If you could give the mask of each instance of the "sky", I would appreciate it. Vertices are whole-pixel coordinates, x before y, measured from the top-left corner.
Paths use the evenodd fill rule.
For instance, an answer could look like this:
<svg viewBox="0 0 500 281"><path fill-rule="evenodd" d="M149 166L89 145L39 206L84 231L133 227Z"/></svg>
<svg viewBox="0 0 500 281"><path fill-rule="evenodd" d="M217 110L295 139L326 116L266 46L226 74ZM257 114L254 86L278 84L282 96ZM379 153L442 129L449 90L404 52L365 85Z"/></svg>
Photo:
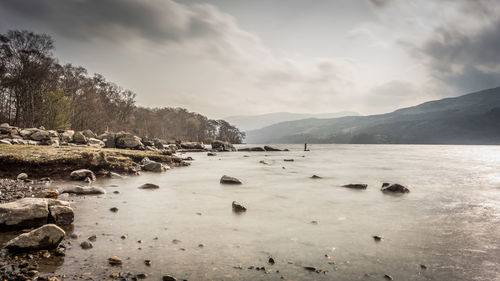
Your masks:
<svg viewBox="0 0 500 281"><path fill-rule="evenodd" d="M389 112L401 107L412 106L426 101L459 95L484 89L500 86L500 6L496 0L208 0L1 0L0 5L0 33L17 28L51 35L55 41L55 55L60 62L83 66L91 73L99 73L122 87L137 92L137 105L153 107L181 107L215 118L237 115L261 114L274 112L325 113L344 111L355 111L365 115Z"/></svg>

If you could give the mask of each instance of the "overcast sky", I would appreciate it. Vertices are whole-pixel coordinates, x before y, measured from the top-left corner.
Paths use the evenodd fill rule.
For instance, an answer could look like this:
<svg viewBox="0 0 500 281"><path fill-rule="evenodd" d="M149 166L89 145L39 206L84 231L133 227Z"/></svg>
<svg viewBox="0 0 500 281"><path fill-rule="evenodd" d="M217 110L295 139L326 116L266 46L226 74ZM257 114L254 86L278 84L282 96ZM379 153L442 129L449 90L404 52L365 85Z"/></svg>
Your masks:
<svg viewBox="0 0 500 281"><path fill-rule="evenodd" d="M15 0L1 0L0 5L0 33L12 29L25 29L49 34L55 39L56 55L62 63L71 63L86 67L90 73L101 73L110 80L137 93L137 104L147 106L179 106L216 118L232 115L267 113L281 111L304 113L324 113L350 110L365 114L382 113L434 99L453 96L500 85L500 6L497 0L242 0Z"/></svg>

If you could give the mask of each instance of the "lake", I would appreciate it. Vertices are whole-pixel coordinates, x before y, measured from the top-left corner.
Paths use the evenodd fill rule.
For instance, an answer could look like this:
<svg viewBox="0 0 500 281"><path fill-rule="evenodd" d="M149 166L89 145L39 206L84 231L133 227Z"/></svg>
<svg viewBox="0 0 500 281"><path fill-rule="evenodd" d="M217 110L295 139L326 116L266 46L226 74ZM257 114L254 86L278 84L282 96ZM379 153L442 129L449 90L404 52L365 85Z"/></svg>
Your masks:
<svg viewBox="0 0 500 281"><path fill-rule="evenodd" d="M64 260L43 269L61 274L79 273L97 279L115 272L146 273L151 280L160 280L163 275L190 280L383 280L386 273L396 280L500 280L500 146L370 145L312 145L309 152L302 151L304 145L277 145L292 150L288 152L242 152L220 153L211 158L204 153L189 153L182 155L194 157L190 167L176 168L162 174L144 173L122 179L98 180L94 185L104 187L108 193L102 196L69 197L75 209L74 232L80 237L71 241ZM379 190L383 182L395 182L405 185L412 192L402 195L385 194ZM234 176L243 181L243 185L221 185L219 181L222 175ZM92 249L84 250L78 245L92 234L97 236ZM107 258L116 255L124 260L122 267L109 267ZM249 210L238 215L232 211L231 204L235 199ZM354 190L340 186L351 183L369 184L367 190ZM147 182L161 185L158 190L142 190L137 187ZM308 271L304 267L315 267L320 273ZM374 234L383 237L378 242L373 239ZM116 213L109 211L112 206L120 209ZM268 263L270 256L275 260L274 266ZM150 266L145 265L144 260L151 260ZM323 178L310 179L315 174ZM287 163L283 159L295 159ZM257 271L255 267L266 267Z"/></svg>

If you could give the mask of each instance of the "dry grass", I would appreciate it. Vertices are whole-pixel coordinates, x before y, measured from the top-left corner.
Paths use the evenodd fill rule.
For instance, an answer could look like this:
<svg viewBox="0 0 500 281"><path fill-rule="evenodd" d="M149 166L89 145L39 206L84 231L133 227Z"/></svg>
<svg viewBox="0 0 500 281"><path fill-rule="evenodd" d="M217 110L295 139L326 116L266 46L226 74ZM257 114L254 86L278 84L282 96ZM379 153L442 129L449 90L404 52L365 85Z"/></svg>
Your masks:
<svg viewBox="0 0 500 281"><path fill-rule="evenodd" d="M157 152L120 149L99 148L91 147L63 147L41 146L15 145L4 145L0 144L0 176L7 176L12 177L21 172L26 172L32 177L46 177L63 178L68 176L70 171L81 168L92 169L94 172L111 171L122 173L135 173L139 168L137 162L148 156L151 160L162 162L172 166L181 166L185 163L178 157Z"/></svg>

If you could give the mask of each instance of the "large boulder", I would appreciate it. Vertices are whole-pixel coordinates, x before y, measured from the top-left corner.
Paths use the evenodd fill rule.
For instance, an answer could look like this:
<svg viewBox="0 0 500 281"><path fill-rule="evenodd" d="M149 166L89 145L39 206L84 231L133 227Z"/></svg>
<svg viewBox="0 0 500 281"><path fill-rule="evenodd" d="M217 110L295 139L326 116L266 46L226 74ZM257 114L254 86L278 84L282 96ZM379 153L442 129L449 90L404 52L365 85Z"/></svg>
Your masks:
<svg viewBox="0 0 500 281"><path fill-rule="evenodd" d="M87 144L88 140L88 138L80 131L78 131L74 133L73 137L73 141L74 143L83 144Z"/></svg>
<svg viewBox="0 0 500 281"><path fill-rule="evenodd" d="M402 185L395 183L383 183L381 190L381 191L385 192L400 193L409 193L410 191L409 189Z"/></svg>
<svg viewBox="0 0 500 281"><path fill-rule="evenodd" d="M239 151L252 151L256 152L267 151L262 147L252 147L248 148L243 148L237 150Z"/></svg>
<svg viewBox="0 0 500 281"><path fill-rule="evenodd" d="M236 150L232 144L228 142L224 141L216 140L211 143L211 145L213 150L220 151L236 151Z"/></svg>
<svg viewBox="0 0 500 281"><path fill-rule="evenodd" d="M53 221L57 224L62 225L71 224L73 221L73 211L68 202L53 199L41 198L24 198L22 199L8 203L0 204L0 230L6 230L19 229L33 227L37 227L45 224L49 221Z"/></svg>
<svg viewBox="0 0 500 281"><path fill-rule="evenodd" d="M39 130L34 133L30 135L30 138L35 141L44 141L50 139L50 135L48 131L43 130Z"/></svg>
<svg viewBox="0 0 500 281"><path fill-rule="evenodd" d="M94 138L90 138L88 139L88 143L90 146L99 147L105 147L105 143L102 141L98 139Z"/></svg>
<svg viewBox="0 0 500 281"><path fill-rule="evenodd" d="M105 147L108 148L115 148L116 146L116 134L111 132L107 132L98 136L98 140L99 139L105 143Z"/></svg>
<svg viewBox="0 0 500 281"><path fill-rule="evenodd" d="M91 170L85 169L81 169L71 172L70 176L72 180L84 180L88 177L93 181L97 180L95 175Z"/></svg>
<svg viewBox="0 0 500 281"><path fill-rule="evenodd" d="M157 172L163 172L169 169L171 167L166 166L161 163L154 161L151 160L147 157L145 157L140 163L141 169L146 171Z"/></svg>
<svg viewBox="0 0 500 281"><path fill-rule="evenodd" d="M165 147L162 141L158 138L154 138L153 141L154 146L158 149L164 149Z"/></svg>
<svg viewBox="0 0 500 281"><path fill-rule="evenodd" d="M73 130L67 130L59 134L59 140L60 138L61 142L65 142L68 143L73 142L73 137L75 133Z"/></svg>
<svg viewBox="0 0 500 281"><path fill-rule="evenodd" d="M10 250L19 251L44 250L48 250L55 249L66 235L65 231L61 229L61 228L54 224L48 224L43 226L29 232L20 235L7 242L4 247Z"/></svg>
<svg viewBox="0 0 500 281"><path fill-rule="evenodd" d="M201 142L182 142L180 145L182 149L205 149L204 144Z"/></svg>
<svg viewBox="0 0 500 281"><path fill-rule="evenodd" d="M25 128L27 129L23 129L19 131L19 134L25 139L29 139L31 135L35 133L35 132L39 130L35 128Z"/></svg>
<svg viewBox="0 0 500 281"><path fill-rule="evenodd" d="M67 187L62 190L61 193L71 193L79 195L92 195L105 194L106 192L103 188L99 187L91 186L82 186L74 185L76 186Z"/></svg>
<svg viewBox="0 0 500 281"><path fill-rule="evenodd" d="M89 139L92 138L97 138L97 135L89 129L82 131L82 134Z"/></svg>
<svg viewBox="0 0 500 281"><path fill-rule="evenodd" d="M220 182L222 184L242 184L242 182L238 179L237 178L225 175L221 177Z"/></svg>
<svg viewBox="0 0 500 281"><path fill-rule="evenodd" d="M125 132L121 132L116 134L116 147L120 148L129 149L144 149L144 146L141 141L141 138L137 137L130 133Z"/></svg>

